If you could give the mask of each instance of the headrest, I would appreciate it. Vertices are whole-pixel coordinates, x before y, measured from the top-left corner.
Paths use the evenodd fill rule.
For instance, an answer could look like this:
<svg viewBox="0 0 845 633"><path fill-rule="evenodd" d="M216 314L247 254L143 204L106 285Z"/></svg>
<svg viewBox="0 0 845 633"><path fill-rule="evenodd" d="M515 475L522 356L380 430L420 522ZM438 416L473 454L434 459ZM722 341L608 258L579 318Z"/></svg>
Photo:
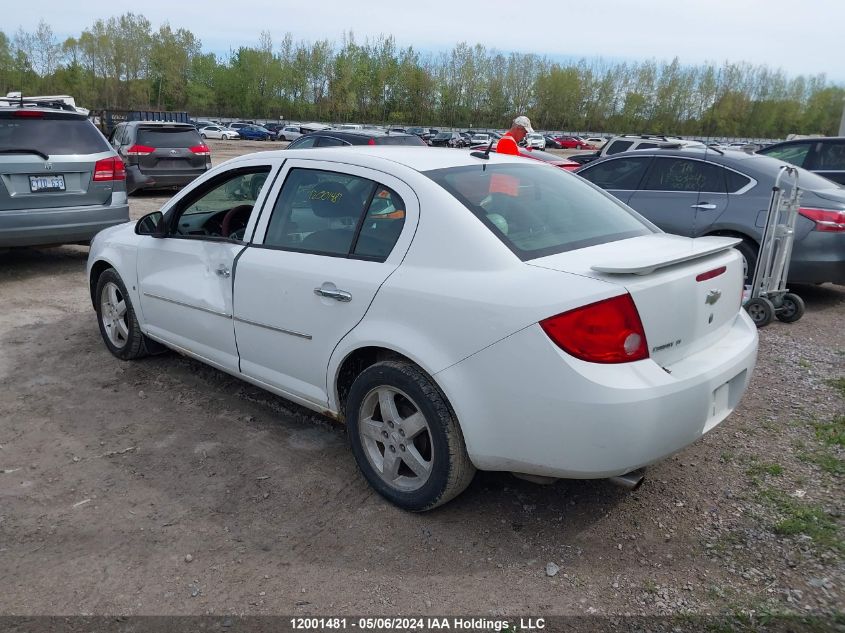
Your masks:
<svg viewBox="0 0 845 633"><path fill-rule="evenodd" d="M341 183L329 181L325 181L315 185L309 194L309 198L313 212L319 217L333 218L356 217L360 211L360 205L356 205L348 189Z"/></svg>

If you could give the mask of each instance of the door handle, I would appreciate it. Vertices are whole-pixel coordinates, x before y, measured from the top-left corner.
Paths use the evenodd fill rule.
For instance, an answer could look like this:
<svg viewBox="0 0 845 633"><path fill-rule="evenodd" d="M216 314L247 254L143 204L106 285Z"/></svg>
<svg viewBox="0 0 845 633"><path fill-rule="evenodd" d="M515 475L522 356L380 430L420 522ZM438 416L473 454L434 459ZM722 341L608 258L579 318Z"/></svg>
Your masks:
<svg viewBox="0 0 845 633"><path fill-rule="evenodd" d="M231 275L231 271L224 264L220 264L218 268L214 272L219 276L225 278L229 278Z"/></svg>
<svg viewBox="0 0 845 633"><path fill-rule="evenodd" d="M332 284L324 284L323 286L314 288L314 294L323 297L334 299L341 302L350 302L353 296L348 292L338 289Z"/></svg>
<svg viewBox="0 0 845 633"><path fill-rule="evenodd" d="M698 209L708 210L712 210L717 208L717 205L710 203L705 203L700 203L692 205L691 204L691 208Z"/></svg>

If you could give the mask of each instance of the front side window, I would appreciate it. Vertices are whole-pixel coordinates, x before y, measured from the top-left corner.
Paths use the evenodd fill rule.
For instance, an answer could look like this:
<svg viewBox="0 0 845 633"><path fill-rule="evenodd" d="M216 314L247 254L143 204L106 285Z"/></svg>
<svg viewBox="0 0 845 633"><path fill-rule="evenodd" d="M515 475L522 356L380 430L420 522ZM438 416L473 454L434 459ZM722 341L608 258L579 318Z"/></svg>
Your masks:
<svg viewBox="0 0 845 633"><path fill-rule="evenodd" d="M763 149L759 153L799 166L803 166L812 145L811 141L804 143L796 143L778 147L769 150Z"/></svg>
<svg viewBox="0 0 845 633"><path fill-rule="evenodd" d="M264 245L314 254L356 257L384 262L397 241L405 220L405 205L401 198L392 190L371 180L359 176L319 170L293 168L287 177L275 205L268 225Z"/></svg>
<svg viewBox="0 0 845 633"><path fill-rule="evenodd" d="M707 163L680 158L658 157L654 162L644 185L642 189L656 191L695 192L702 192L725 193L726 189L724 174L720 167Z"/></svg>
<svg viewBox="0 0 845 633"><path fill-rule="evenodd" d="M203 189L180 205L180 210L171 225L174 235L194 237L211 237L242 240L255 203L270 171L270 166L237 170L214 179L207 188Z"/></svg>
<svg viewBox="0 0 845 633"><path fill-rule="evenodd" d="M600 187L604 189L617 190L636 190L651 159L650 157L639 157L637 158L620 158L592 165L579 172L579 175Z"/></svg>
<svg viewBox="0 0 845 633"><path fill-rule="evenodd" d="M478 165L440 169L424 173L454 196L523 261L566 251L652 233L653 229L619 203L578 179L555 167L536 164L526 165L509 163L492 165Z"/></svg>

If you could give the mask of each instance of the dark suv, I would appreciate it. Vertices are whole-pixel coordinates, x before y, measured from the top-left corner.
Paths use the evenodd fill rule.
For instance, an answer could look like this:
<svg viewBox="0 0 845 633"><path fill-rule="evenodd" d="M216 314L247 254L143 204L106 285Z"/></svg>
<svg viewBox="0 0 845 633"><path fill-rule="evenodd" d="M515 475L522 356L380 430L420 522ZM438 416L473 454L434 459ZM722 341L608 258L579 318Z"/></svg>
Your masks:
<svg viewBox="0 0 845 633"><path fill-rule="evenodd" d="M154 189L180 187L190 182L211 168L210 151L198 132L192 125L180 123L141 121L129 121L117 126L111 136L111 143L126 164L127 188L129 193L144 189Z"/></svg>
<svg viewBox="0 0 845 633"><path fill-rule="evenodd" d="M789 162L810 171L841 184L845 184L845 137L820 137L788 141L774 144L759 150L758 153Z"/></svg>
<svg viewBox="0 0 845 633"><path fill-rule="evenodd" d="M83 114L63 108L62 104L31 106L24 99L20 105L0 108L0 247L51 245L70 243L87 243L100 230L129 220L124 165L98 129Z"/></svg>
<svg viewBox="0 0 845 633"><path fill-rule="evenodd" d="M347 146L356 145L390 145L427 147L426 143L416 135L404 133L392 133L376 130L349 130L339 131L330 129L306 134L290 143L287 149L297 149L317 147Z"/></svg>

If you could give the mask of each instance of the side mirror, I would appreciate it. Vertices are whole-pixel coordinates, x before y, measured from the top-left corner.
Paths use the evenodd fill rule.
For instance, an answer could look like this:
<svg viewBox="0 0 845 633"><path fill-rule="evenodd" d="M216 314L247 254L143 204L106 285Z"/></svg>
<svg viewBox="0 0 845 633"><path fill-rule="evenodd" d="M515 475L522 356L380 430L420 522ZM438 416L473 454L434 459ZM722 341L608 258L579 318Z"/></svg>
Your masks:
<svg viewBox="0 0 845 633"><path fill-rule="evenodd" d="M166 233L166 229L163 214L159 211L155 211L144 216L138 220L135 229L135 233L139 235L146 235L158 238L164 237Z"/></svg>

